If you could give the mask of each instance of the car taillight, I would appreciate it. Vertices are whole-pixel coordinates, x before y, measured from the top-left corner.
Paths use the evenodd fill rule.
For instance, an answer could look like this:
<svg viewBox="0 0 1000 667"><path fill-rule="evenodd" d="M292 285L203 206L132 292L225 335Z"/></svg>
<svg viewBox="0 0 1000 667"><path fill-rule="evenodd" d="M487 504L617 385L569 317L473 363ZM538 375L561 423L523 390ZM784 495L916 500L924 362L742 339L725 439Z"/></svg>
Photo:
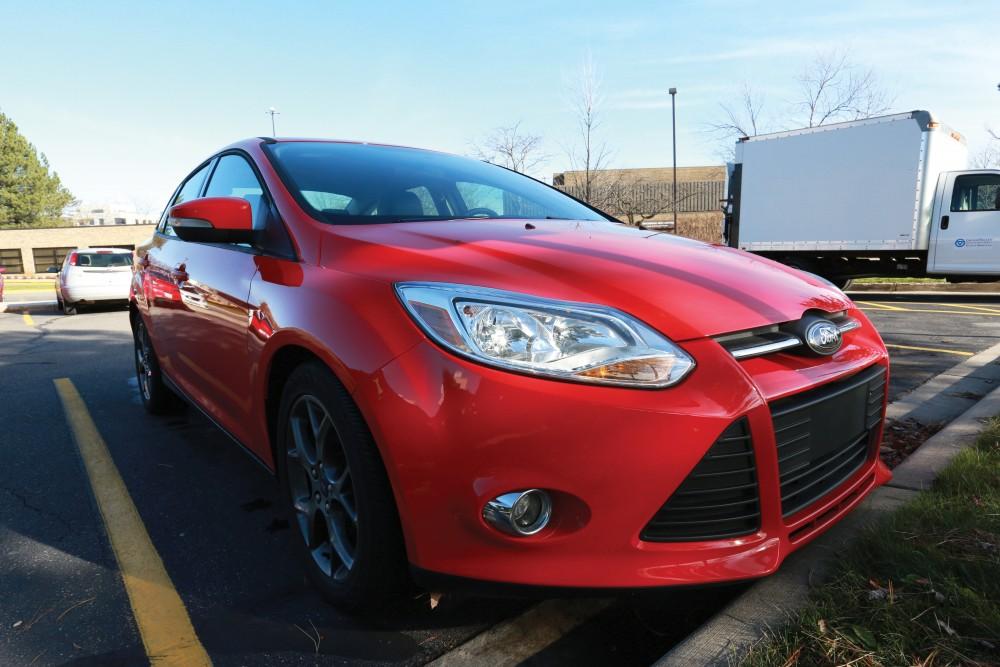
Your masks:
<svg viewBox="0 0 1000 667"><path fill-rule="evenodd" d="M70 266L77 266L78 258L78 253L74 252L70 254L69 263Z"/></svg>

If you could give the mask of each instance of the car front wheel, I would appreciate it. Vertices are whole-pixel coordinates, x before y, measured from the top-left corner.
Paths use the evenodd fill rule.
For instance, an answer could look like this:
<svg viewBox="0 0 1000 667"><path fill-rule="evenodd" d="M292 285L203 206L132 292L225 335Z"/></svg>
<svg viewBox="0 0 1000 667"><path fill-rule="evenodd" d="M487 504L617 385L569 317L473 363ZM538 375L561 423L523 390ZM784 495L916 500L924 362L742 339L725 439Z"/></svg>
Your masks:
<svg viewBox="0 0 1000 667"><path fill-rule="evenodd" d="M374 610L405 589L407 580L405 550L392 491L379 452L355 404L345 389L326 367L318 363L307 363L294 370L283 391L278 420L277 464L297 547L302 556L309 576L328 601L348 610Z"/></svg>

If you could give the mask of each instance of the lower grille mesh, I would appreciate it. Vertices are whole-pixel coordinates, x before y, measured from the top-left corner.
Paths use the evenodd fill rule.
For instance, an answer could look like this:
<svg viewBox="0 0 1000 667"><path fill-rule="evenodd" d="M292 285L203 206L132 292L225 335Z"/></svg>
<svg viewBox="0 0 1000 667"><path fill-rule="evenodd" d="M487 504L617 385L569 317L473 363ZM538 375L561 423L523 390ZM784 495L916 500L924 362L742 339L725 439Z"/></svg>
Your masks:
<svg viewBox="0 0 1000 667"><path fill-rule="evenodd" d="M749 428L746 418L742 418L728 427L670 498L660 509L639 535L642 540L655 542L692 541L729 538L753 533L758 529L760 520L756 467Z"/></svg>
<svg viewBox="0 0 1000 667"><path fill-rule="evenodd" d="M775 402L771 406L778 456L783 516L787 517L819 499L853 474L874 452L874 438L881 418L886 378L885 370L879 365L848 378Z"/></svg>

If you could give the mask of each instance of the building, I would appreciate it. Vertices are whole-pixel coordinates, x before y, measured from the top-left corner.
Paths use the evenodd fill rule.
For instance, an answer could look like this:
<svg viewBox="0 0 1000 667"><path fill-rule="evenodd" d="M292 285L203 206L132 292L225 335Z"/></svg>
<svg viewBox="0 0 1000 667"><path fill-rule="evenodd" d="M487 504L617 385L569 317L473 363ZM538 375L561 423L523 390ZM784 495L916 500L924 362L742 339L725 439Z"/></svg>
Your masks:
<svg viewBox="0 0 1000 667"><path fill-rule="evenodd" d="M137 211L134 205L118 202L85 202L73 206L67 209L63 216L69 226L92 226L135 225L152 224L156 222L150 214Z"/></svg>
<svg viewBox="0 0 1000 667"><path fill-rule="evenodd" d="M669 167L659 168L611 169L592 172L590 198L586 196L586 174L582 171L570 171L553 174L553 185L580 199L588 199L596 207L624 222L649 228L670 230L680 235L710 242L720 242L722 238L723 213L721 208L726 186L726 166L677 167L677 229L673 230L673 169Z"/></svg>
<svg viewBox="0 0 1000 667"><path fill-rule="evenodd" d="M0 230L0 267L5 268L5 275L23 275L28 277L53 272L53 267L60 267L67 253L79 247L117 247L131 249L151 239L156 225L127 223L121 224L47 228Z"/></svg>

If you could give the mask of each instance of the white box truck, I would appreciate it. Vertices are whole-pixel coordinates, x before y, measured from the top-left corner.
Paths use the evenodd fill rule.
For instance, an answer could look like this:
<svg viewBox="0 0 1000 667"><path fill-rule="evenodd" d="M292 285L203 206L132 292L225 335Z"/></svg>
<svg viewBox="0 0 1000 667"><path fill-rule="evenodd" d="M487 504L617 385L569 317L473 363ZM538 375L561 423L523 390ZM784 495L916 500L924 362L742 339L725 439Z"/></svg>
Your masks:
<svg viewBox="0 0 1000 667"><path fill-rule="evenodd" d="M934 276L956 281L1000 280L1000 170L968 170L966 139L924 111L913 112L744 138L737 141L735 162L730 165L725 236L728 244L821 275L841 286L854 277Z"/></svg>

